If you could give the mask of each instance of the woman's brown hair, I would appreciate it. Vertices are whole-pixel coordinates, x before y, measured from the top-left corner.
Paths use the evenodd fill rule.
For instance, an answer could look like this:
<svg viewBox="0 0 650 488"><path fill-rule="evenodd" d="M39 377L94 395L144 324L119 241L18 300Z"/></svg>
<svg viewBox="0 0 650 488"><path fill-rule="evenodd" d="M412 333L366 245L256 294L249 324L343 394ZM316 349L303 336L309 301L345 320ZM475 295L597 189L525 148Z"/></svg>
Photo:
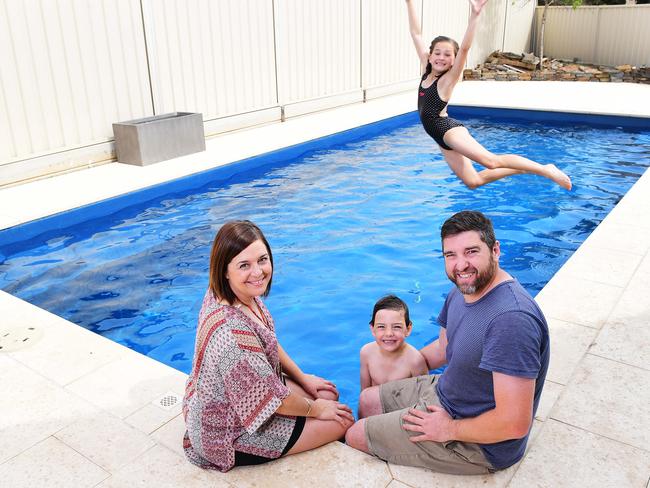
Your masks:
<svg viewBox="0 0 650 488"><path fill-rule="evenodd" d="M255 241L261 240L267 249L271 265L273 268L273 259L271 249L261 230L253 222L246 220L240 221L231 221L224 224L217 233L212 246L210 261L209 287L215 298L225 300L230 304L235 303L236 297L226 277L228 264L240 253ZM265 297L269 294L271 287L272 275L263 296Z"/></svg>

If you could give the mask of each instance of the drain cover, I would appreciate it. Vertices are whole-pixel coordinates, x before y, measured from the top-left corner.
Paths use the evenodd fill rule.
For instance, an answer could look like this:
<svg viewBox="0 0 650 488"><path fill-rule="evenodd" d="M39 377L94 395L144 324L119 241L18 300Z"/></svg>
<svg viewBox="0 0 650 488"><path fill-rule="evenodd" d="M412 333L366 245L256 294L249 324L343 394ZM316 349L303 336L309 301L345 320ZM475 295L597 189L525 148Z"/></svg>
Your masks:
<svg viewBox="0 0 650 488"><path fill-rule="evenodd" d="M170 410L182 402L181 396L173 392L167 392L167 393L153 402L152 403L160 408L164 410Z"/></svg>
<svg viewBox="0 0 650 488"><path fill-rule="evenodd" d="M39 341L43 335L43 331L39 328L22 326L20 327L16 327L0 329L0 352L10 352L15 351L29 347Z"/></svg>

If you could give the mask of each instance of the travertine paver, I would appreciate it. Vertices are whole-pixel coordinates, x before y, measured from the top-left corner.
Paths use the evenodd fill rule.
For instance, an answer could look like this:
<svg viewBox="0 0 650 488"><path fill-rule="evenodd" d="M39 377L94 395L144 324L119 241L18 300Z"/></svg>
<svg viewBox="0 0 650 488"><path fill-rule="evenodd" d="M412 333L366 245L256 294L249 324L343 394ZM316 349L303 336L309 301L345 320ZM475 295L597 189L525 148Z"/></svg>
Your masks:
<svg viewBox="0 0 650 488"><path fill-rule="evenodd" d="M185 423L182 415L178 415L150 434L152 438L160 444L165 446L171 450L182 456L184 456L182 441L185 430Z"/></svg>
<svg viewBox="0 0 650 488"><path fill-rule="evenodd" d="M168 409L163 409L151 403L144 406L129 416L125 418L125 422L145 433L150 434L158 429L162 427L175 417L181 413L182 403L179 401L176 405Z"/></svg>
<svg viewBox="0 0 650 488"><path fill-rule="evenodd" d="M0 480L3 486L14 488L27 488L46 487L50 488L91 487L95 485L108 477L108 473L54 437L47 437L43 441L21 453L4 464L0 465Z"/></svg>
<svg viewBox="0 0 650 488"><path fill-rule="evenodd" d="M149 436L126 424L119 419L109 414L103 414L82 418L57 432L54 436L87 458L107 471L112 472L131 462L150 448L154 446L154 442Z"/></svg>
<svg viewBox="0 0 650 488"><path fill-rule="evenodd" d="M602 248L616 250L634 254L645 255L648 249L648 244L650 241L650 228L637 225L625 225L621 223L616 223L612 217L604 221L595 229L585 241L584 245L595 245Z"/></svg>
<svg viewBox="0 0 650 488"><path fill-rule="evenodd" d="M186 376L182 373L158 362L132 351L128 351L125 355L116 360L109 363L67 386L66 388L92 403L120 418L127 417L168 391L183 395Z"/></svg>
<svg viewBox="0 0 650 488"><path fill-rule="evenodd" d="M315 450L287 457L264 465L238 468L230 471L224 475L224 479L239 488L251 488L255 487L274 488L303 487L317 486L322 487L336 487L383 488L387 486L392 478L386 463L371 456L337 442L334 442Z"/></svg>
<svg viewBox="0 0 650 488"><path fill-rule="evenodd" d="M642 255L616 250L602 248L591 245L584 248L580 253L574 254L562 268L561 273L580 278L585 280L612 285L620 287L624 287L631 278L642 259Z"/></svg>
<svg viewBox="0 0 650 488"><path fill-rule="evenodd" d="M622 294L622 287L599 283L566 275L560 276L556 275L549 283L536 297L536 301L541 305L547 319L556 319L598 329L601 328Z"/></svg>
<svg viewBox="0 0 650 488"><path fill-rule="evenodd" d="M552 382L547 379L545 382L544 387L536 413L535 418L536 419L543 422L547 419L558 398L564 389L564 385Z"/></svg>
<svg viewBox="0 0 650 488"><path fill-rule="evenodd" d="M640 449L647 449L650 444L650 370L646 370L588 354L584 358L575 374L552 411L551 418L636 447Z"/></svg>
<svg viewBox="0 0 650 488"><path fill-rule="evenodd" d="M221 473L201 469L187 462L185 458L162 446L156 445L132 462L116 472L112 473L111 477L99 484L97 488L222 488L234 488L228 484Z"/></svg>
<svg viewBox="0 0 650 488"><path fill-rule="evenodd" d="M553 318L547 318L551 343L551 357L546 379L561 384L567 384L576 367L595 339L599 331L592 328L563 321Z"/></svg>
<svg viewBox="0 0 650 488"><path fill-rule="evenodd" d="M603 487L645 488L650 474L650 453L587 431L549 419L545 424L536 442L530 449L510 483L509 488L554 487L572 488Z"/></svg>
<svg viewBox="0 0 650 488"><path fill-rule="evenodd" d="M593 354L629 364L641 368L650 369L650 297L650 252L639 267L637 272L598 336L591 351Z"/></svg>
<svg viewBox="0 0 650 488"><path fill-rule="evenodd" d="M0 444L0 463L5 461L38 443L43 441L56 432L83 416L91 417L100 414L98 409L16 361L3 361L0 377Z"/></svg>
<svg viewBox="0 0 650 488"><path fill-rule="evenodd" d="M3 326L36 326L42 334L38 348L30 347L9 353L9 355L40 374L60 385L64 386L76 380L125 354L124 349L108 339L98 341L95 334L84 329L79 334L79 327L52 314L39 316L31 311L21 314L19 318L9 317L3 319Z"/></svg>

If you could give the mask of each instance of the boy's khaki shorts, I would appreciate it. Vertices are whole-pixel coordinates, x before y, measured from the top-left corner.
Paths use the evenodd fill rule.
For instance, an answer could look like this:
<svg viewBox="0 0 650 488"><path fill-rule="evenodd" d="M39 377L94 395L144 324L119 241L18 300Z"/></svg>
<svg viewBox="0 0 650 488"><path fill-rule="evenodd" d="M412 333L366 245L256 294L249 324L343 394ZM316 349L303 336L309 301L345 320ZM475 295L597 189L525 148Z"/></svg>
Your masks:
<svg viewBox="0 0 650 488"><path fill-rule="evenodd" d="M378 457L394 464L424 467L438 472L454 474L487 474L495 471L478 444L455 441L440 443L431 441L411 442L408 437L421 434L415 432L407 431L402 428L404 416L411 407L427 412L426 405L441 405L434 385L438 379L438 375L424 375L418 377L390 382L380 386L379 392L384 414L368 417L365 422L365 436L370 452Z"/></svg>

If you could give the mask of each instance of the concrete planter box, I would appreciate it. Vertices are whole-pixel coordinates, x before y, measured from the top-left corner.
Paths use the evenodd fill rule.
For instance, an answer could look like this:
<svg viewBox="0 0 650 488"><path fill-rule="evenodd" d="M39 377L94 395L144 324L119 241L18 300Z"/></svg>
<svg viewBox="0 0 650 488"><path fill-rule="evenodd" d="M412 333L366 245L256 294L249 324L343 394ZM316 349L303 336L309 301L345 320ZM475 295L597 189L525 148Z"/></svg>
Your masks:
<svg viewBox="0 0 650 488"><path fill-rule="evenodd" d="M205 150L205 141L202 114L198 113L175 112L172 113L117 123L113 123L113 129L118 162L143 166L153 163Z"/></svg>

